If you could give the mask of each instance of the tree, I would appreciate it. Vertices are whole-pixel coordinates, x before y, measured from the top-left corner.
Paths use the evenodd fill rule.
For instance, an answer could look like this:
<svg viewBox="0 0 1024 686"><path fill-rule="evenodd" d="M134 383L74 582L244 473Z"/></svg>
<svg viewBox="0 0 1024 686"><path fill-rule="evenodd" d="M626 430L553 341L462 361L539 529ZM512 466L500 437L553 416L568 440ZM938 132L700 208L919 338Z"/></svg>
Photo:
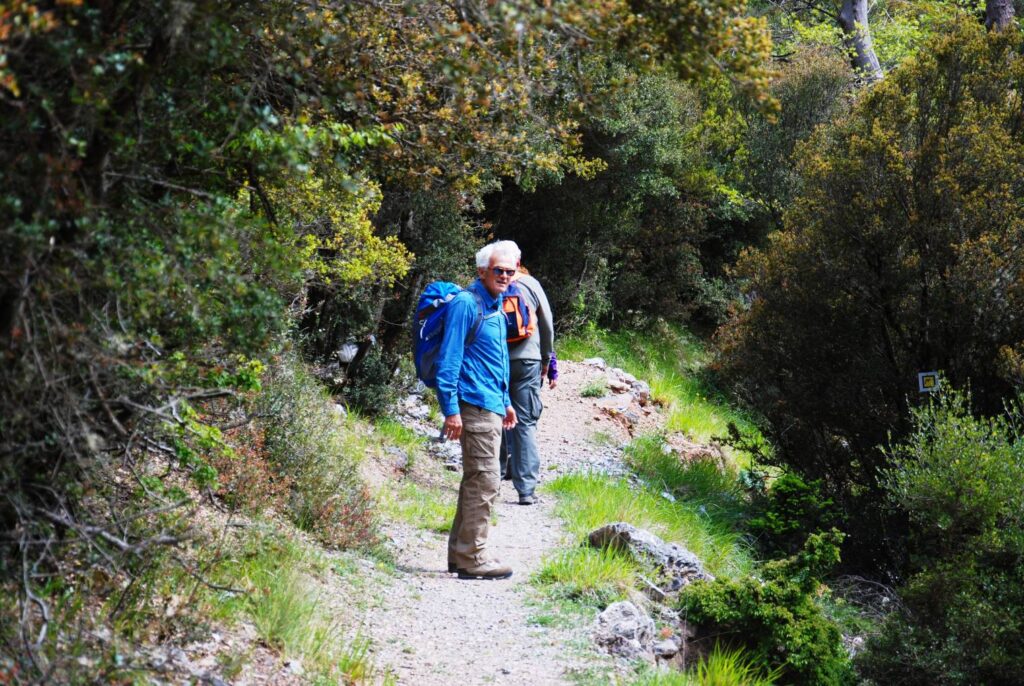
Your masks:
<svg viewBox="0 0 1024 686"><path fill-rule="evenodd" d="M13 0L0 9L0 400L0 523L16 542L0 555L2 589L20 598L21 633L1 637L27 680L45 675L63 639L47 625L52 615L43 589L69 559L85 561L66 581L68 590L141 588L121 581L150 566L159 543L175 544L188 524L181 474L202 490L217 484L211 457L225 446L217 424L238 407L211 409L208 404L258 392L260 372L280 352L297 320L327 331L313 350L330 350L331 338L352 333L329 318L353 303L371 312L356 323L372 327L394 295L424 277L396 229L423 227L410 213L424 193L437 199L429 226L460 228L449 243L428 232L416 257L424 267L467 258L465 222L451 221L505 176L530 189L541 179L586 172L594 162L581 157L576 121L591 88L576 66L583 55L616 50L644 70L666 65L688 76L724 69L742 90L764 96L770 42L763 21L746 17L742 0L567 2L315 2L276 0L258 3L172 0L103 2ZM328 300L327 317L302 316ZM401 216L400 223L373 222L376 216ZM106 567L106 574L90 575L89 564ZM392 211L402 198L414 198L411 206Z"/></svg>
<svg viewBox="0 0 1024 686"><path fill-rule="evenodd" d="M883 73L874 49L869 26L867 0L844 0L843 4L838 15L838 22L843 31L844 38L847 48L851 53L851 62L854 70L870 82L877 81L883 79Z"/></svg>
<svg viewBox="0 0 1024 686"><path fill-rule="evenodd" d="M777 5L785 11L817 14L826 18L841 29L844 48L848 54L851 66L857 74L868 82L874 82L883 79L883 72L874 48L869 21L869 8L867 0L844 0L837 6L834 0L780 0Z"/></svg>
<svg viewBox="0 0 1024 686"><path fill-rule="evenodd" d="M988 29L998 31L1007 29L1013 25L1015 14L1015 10L1013 0L986 0L985 25Z"/></svg>
<svg viewBox="0 0 1024 686"><path fill-rule="evenodd" d="M1007 374L1005 359L1024 339L1024 324L1016 313L1024 304L1024 204L1024 135L1015 95L1024 85L1024 61L1012 32L987 35L979 23L964 18L937 37L923 53L866 94L848 117L816 133L799 154L802 188L786 216L784 230L772 235L766 248L748 252L737 271L746 281L750 308L721 332L723 369L744 397L769 420L782 462L806 479L821 479L863 534L852 539L868 544L878 530L868 517L878 494L877 469L887 461L877 446L906 432L907 407L917 396L917 372L940 368L953 386L971 383L983 411L995 410L1012 391L1013 376Z"/></svg>

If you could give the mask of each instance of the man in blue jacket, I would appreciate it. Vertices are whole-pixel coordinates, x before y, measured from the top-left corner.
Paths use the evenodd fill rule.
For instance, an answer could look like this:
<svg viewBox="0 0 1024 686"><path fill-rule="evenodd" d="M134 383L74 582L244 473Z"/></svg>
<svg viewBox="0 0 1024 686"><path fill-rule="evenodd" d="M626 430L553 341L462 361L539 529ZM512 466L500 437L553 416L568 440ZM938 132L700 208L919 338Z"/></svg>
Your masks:
<svg viewBox="0 0 1024 686"><path fill-rule="evenodd" d="M460 579L503 579L511 577L512 569L486 554L486 546L491 510L500 487L499 456L502 429L512 429L516 424L516 414L510 401L508 390L509 368L505 320L502 314L502 294L506 291L517 268L517 257L499 244L489 244L476 254L478 279L449 303L437 375L437 395L445 418L443 432L445 438L460 441L463 467L457 506L448 544L448 570L457 572ZM474 327L479 327L467 346L467 338Z"/></svg>

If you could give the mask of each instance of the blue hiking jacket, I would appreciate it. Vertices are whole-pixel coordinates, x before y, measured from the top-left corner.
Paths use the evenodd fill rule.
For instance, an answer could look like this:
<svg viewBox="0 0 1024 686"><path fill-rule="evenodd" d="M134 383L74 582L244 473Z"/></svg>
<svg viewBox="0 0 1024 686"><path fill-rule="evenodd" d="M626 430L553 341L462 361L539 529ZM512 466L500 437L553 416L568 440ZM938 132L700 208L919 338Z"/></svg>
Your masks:
<svg viewBox="0 0 1024 686"><path fill-rule="evenodd" d="M461 413L458 404L460 400L504 417L506 409L511 405L508 393L509 366L505 318L501 314L502 295L492 296L478 279L449 302L437 376L437 393L441 410L445 417ZM466 346L465 341L477 318L477 302L470 290L478 294L483 308L484 317L474 341Z"/></svg>

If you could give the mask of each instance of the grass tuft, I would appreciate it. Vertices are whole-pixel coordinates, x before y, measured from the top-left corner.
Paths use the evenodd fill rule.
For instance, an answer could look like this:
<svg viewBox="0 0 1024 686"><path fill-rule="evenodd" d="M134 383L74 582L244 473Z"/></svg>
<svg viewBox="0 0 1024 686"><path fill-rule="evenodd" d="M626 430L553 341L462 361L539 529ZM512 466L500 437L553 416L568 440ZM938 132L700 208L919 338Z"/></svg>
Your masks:
<svg viewBox="0 0 1024 686"><path fill-rule="evenodd" d="M645 674L635 681L630 682L629 686L773 686L780 675L778 671L767 673L757 665L761 662L757 658L741 650L720 649L717 645L713 651L694 668L685 672L674 672L662 671Z"/></svg>
<svg viewBox="0 0 1024 686"><path fill-rule="evenodd" d="M602 550L586 547L577 547L556 553L545 560L535 577L537 582L545 587L553 597L576 600L586 604L602 607L612 602L626 598L634 584L637 566L628 555L612 550Z"/></svg>
<svg viewBox="0 0 1024 686"><path fill-rule="evenodd" d="M586 398L596 398L603 397L607 392L607 382L603 379L599 379L588 383L580 390L580 396Z"/></svg>
<svg viewBox="0 0 1024 686"><path fill-rule="evenodd" d="M389 520L403 521L418 528L439 533L447 533L454 518L456 506L452 494L443 492L439 489L425 488L410 481L399 486L395 485L387 489L382 489L379 498L382 511Z"/></svg>
<svg viewBox="0 0 1024 686"><path fill-rule="evenodd" d="M316 576L326 571L326 565L322 560L293 541L274 534L263 534L255 536L217 567L217 579L224 585L241 589L243 593L224 593L207 599L211 615L230 622L243 617L252 622L264 644L290 659L297 659L318 683L340 683L353 684L372 683L381 676L372 662L366 641L358 637L347 641L340 638L345 633L339 623L324 606Z"/></svg>

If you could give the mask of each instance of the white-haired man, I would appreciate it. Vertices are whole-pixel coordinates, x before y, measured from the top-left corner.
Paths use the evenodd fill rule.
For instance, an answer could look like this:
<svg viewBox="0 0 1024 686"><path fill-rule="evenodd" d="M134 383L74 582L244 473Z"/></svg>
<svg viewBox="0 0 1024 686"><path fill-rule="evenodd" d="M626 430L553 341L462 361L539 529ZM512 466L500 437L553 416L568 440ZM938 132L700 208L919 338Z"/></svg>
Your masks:
<svg viewBox="0 0 1024 686"><path fill-rule="evenodd" d="M443 437L461 442L463 469L456 512L448 542L448 569L463 579L503 579L511 577L512 570L486 553L490 514L500 487L499 457L502 429L512 429L516 423L516 413L511 404L508 389L509 367L505 320L502 314L502 297L516 272L517 258L507 246L489 244L476 254L478 279L449 303L437 377L437 394L444 417ZM475 326L475 333L468 344L469 335Z"/></svg>

